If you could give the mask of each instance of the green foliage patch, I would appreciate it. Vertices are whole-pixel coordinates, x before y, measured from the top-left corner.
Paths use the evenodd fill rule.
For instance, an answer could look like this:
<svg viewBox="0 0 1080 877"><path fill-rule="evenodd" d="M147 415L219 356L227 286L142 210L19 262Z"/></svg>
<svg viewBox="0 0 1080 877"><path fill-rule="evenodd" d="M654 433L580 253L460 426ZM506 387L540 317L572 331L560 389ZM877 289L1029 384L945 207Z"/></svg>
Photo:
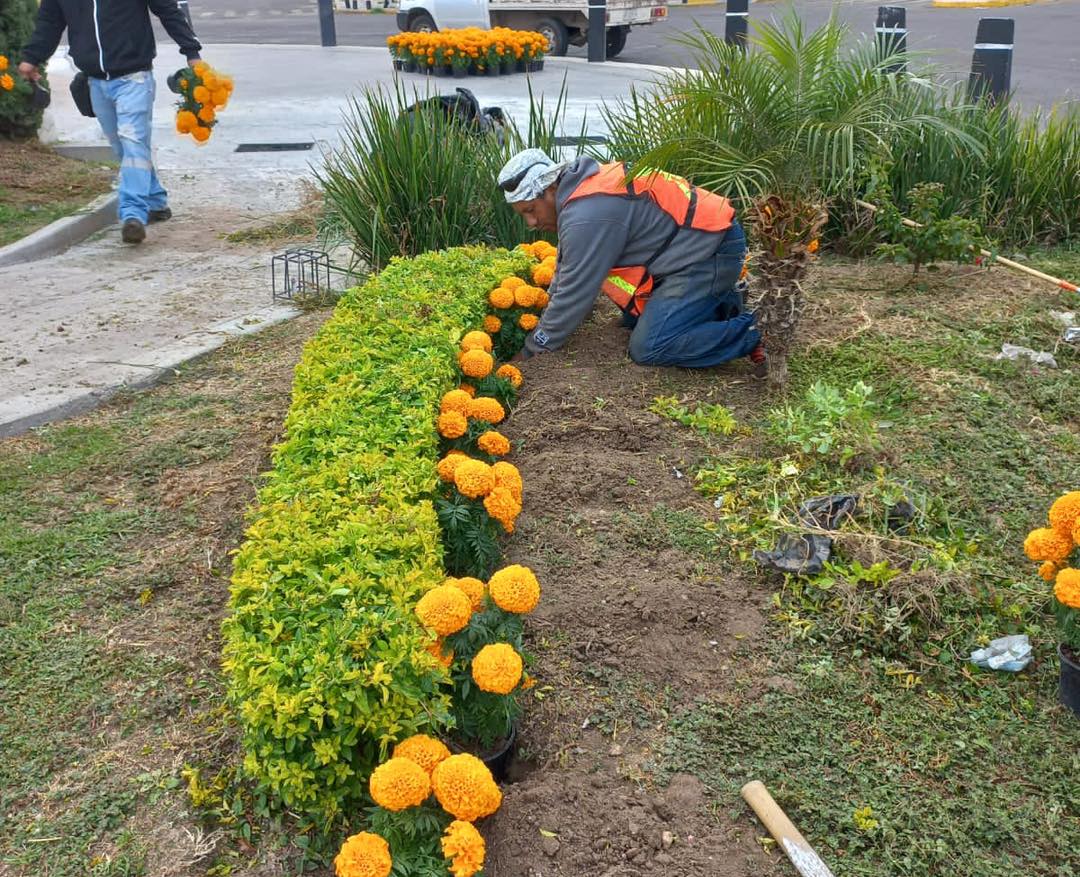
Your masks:
<svg viewBox="0 0 1080 877"><path fill-rule="evenodd" d="M329 826L348 805L362 801L369 772L396 739L440 726L450 718L444 673L426 649L431 640L412 612L418 597L444 576L439 523L432 503L439 443L435 422L441 395L457 383L457 346L464 332L479 325L486 310L486 293L506 275L525 271L526 255L472 248L430 253L407 261L395 260L385 271L343 297L333 315L307 346L297 368L285 439L277 448L246 539L236 558L224 650L232 700L242 724L246 772L289 808L309 813Z"/></svg>

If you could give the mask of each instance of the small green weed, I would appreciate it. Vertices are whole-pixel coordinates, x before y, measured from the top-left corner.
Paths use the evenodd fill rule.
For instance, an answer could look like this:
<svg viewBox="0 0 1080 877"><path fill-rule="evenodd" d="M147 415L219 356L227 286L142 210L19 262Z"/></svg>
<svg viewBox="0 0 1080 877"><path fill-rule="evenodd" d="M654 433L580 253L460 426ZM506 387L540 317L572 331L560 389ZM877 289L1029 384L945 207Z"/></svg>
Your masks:
<svg viewBox="0 0 1080 877"><path fill-rule="evenodd" d="M696 405L692 411L673 396L664 396L655 399L649 410L658 415L690 427L703 434L710 435L728 436L735 432L738 425L731 411L722 405L716 404Z"/></svg>

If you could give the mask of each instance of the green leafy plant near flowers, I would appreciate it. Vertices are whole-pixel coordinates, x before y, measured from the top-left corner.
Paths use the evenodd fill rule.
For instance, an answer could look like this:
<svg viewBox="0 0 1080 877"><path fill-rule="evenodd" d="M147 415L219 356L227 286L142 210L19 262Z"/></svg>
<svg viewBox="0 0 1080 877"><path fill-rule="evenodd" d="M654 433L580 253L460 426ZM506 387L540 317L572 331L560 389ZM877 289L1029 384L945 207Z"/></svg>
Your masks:
<svg viewBox="0 0 1080 877"><path fill-rule="evenodd" d="M16 72L20 54L32 33L38 9L38 0L5 0L0 6L0 137L23 139L31 137L36 133L41 124L43 113L32 106L30 98L33 87ZM43 86L48 86L44 74L41 81Z"/></svg>
<svg viewBox="0 0 1080 877"><path fill-rule="evenodd" d="M842 390L817 380L807 390L801 402L773 409L768 415L767 432L780 446L795 450L804 455L828 458L837 454L841 466L860 453L870 452L878 447L877 426L874 414L873 388L859 380L848 389Z"/></svg>
<svg viewBox="0 0 1080 877"><path fill-rule="evenodd" d="M988 245L976 221L946 210L944 185L938 183L924 183L913 187L908 193L908 218L917 225L907 225L885 186L879 189L875 199L878 210L874 217L878 227L891 242L878 245L876 252L880 259L910 263L913 267L913 275L917 275L922 266L945 261L951 261L960 264L974 262L979 256L979 249Z"/></svg>
<svg viewBox="0 0 1080 877"><path fill-rule="evenodd" d="M228 615L223 625L225 669L242 728L245 772L288 808L316 816L326 829L351 805L363 799L368 774L397 739L450 721L449 699L440 685L445 675L427 648L431 640L412 614L418 598L443 579L440 528L432 502L439 437L433 425L441 394L458 381L457 342L464 326L479 325L485 310L484 293L509 274L522 273L530 262L524 254L460 248L398 262L340 301L334 314L307 346L297 369L284 440L274 451L272 468L235 563Z"/></svg>

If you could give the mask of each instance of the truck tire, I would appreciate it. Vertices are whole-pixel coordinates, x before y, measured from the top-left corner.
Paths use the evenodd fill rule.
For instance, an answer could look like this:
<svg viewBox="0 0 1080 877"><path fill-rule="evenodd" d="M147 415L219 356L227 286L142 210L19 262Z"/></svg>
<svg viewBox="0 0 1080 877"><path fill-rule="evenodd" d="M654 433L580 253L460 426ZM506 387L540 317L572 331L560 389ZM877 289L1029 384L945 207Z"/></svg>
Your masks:
<svg viewBox="0 0 1080 877"><path fill-rule="evenodd" d="M413 32L430 33L436 32L437 28L434 20L430 14L421 11L414 14L409 18L409 30Z"/></svg>
<svg viewBox="0 0 1080 877"><path fill-rule="evenodd" d="M549 54L553 56L566 56L569 44L568 28L558 18L544 17L538 20L533 29L547 38L550 48Z"/></svg>
<svg viewBox="0 0 1080 877"><path fill-rule="evenodd" d="M625 26L615 26L607 28L606 33L606 57L610 59L618 56L623 50L626 44L630 27Z"/></svg>

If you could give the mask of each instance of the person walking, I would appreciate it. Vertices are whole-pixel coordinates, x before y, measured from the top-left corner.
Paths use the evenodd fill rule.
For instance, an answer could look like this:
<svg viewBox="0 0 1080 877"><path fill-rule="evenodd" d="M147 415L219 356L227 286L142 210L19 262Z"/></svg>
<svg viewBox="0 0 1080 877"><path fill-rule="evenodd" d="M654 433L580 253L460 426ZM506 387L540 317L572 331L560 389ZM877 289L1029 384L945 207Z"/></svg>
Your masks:
<svg viewBox="0 0 1080 877"><path fill-rule="evenodd" d="M69 53L75 65L87 78L92 109L120 164L118 191L122 241L138 245L146 238L146 224L171 219L167 193L158 178L151 156L151 125L156 86L151 67L157 52L150 14L157 16L190 65L200 59L201 46L176 0L41 0L34 32L22 52L19 74L32 81L40 79L40 69L55 52L66 29L68 34Z"/></svg>

